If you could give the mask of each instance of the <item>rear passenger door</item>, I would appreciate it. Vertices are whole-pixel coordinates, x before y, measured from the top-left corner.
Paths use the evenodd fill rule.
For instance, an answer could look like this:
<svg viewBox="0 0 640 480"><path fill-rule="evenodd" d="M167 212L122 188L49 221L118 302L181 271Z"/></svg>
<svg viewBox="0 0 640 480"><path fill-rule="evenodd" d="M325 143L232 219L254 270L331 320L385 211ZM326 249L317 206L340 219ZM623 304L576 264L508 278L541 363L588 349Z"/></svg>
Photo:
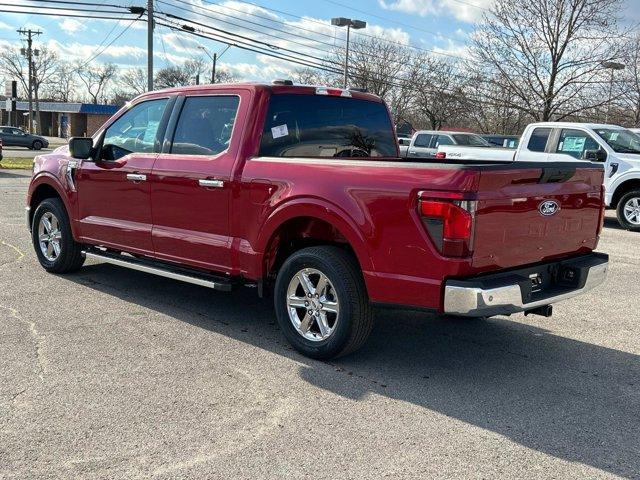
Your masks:
<svg viewBox="0 0 640 480"><path fill-rule="evenodd" d="M232 92L226 94L221 92L215 95L196 95L179 98L169 123L162 151L154 164L151 189L152 216L153 220L152 237L156 257L167 260L225 273L231 270L229 214L233 167L238 153L240 136L236 130L236 119L240 105L240 95Z"/></svg>
<svg viewBox="0 0 640 480"><path fill-rule="evenodd" d="M535 127L532 132L528 140L526 145L521 145L516 156L516 161L545 161L549 159L548 149L547 146L551 147L553 128L547 127Z"/></svg>
<svg viewBox="0 0 640 480"><path fill-rule="evenodd" d="M430 146L433 135L425 133L420 133L422 134L417 134L412 146L409 147L408 152L408 157L415 157L428 158L432 156L432 150Z"/></svg>

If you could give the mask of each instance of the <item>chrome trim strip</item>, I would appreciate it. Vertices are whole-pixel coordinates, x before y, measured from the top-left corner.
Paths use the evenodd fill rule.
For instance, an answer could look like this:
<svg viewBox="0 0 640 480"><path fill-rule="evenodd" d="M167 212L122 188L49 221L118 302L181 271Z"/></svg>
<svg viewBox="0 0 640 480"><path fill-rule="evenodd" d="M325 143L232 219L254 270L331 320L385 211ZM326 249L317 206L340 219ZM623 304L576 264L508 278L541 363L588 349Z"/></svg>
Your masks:
<svg viewBox="0 0 640 480"><path fill-rule="evenodd" d="M84 251L85 258L98 260L115 265L172 279L194 284L213 289L229 291L231 287L229 283L216 282L200 278L161 269L128 261L124 259L119 259L108 256L104 256L94 252Z"/></svg>
<svg viewBox="0 0 640 480"><path fill-rule="evenodd" d="M608 261L594 266L589 269L587 279L583 288L570 291L559 295L528 303L523 303L519 285L508 285L496 288L484 290L480 288L445 285L444 304L444 313L461 316L487 316L516 313L568 299L580 295L604 282L606 278L608 269Z"/></svg>

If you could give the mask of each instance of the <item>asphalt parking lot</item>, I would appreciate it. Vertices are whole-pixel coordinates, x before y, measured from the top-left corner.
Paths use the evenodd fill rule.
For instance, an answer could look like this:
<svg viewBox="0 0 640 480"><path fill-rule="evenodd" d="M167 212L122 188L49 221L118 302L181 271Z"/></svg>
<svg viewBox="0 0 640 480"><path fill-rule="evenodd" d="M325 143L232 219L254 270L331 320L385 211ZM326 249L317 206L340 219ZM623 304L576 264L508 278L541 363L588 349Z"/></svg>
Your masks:
<svg viewBox="0 0 640 480"><path fill-rule="evenodd" d="M277 328L271 304L248 289L226 294L104 264L88 264L78 273L61 277L47 274L37 263L23 219L23 203L28 179L23 172L0 171L0 479L49 478L328 478L640 478L640 235L620 230L610 211L600 248L611 255L611 268L606 284L585 296L556 305L553 318L515 316L470 321L450 320L413 312L379 311L373 336L359 353L328 363L306 359L289 348Z"/></svg>

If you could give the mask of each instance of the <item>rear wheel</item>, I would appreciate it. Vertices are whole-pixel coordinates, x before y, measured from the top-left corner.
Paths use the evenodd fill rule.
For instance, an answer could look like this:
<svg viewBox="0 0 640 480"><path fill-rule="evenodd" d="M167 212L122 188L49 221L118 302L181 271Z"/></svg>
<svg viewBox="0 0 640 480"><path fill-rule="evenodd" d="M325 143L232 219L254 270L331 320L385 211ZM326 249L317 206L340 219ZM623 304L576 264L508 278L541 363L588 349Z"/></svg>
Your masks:
<svg viewBox="0 0 640 480"><path fill-rule="evenodd" d="M290 256L278 272L274 295L275 306L278 322L284 334L293 347L304 355L318 359L327 359L351 353L362 346L370 334L373 323L372 309L369 302L359 266L353 256L338 247L322 246L302 249Z"/></svg>
<svg viewBox="0 0 640 480"><path fill-rule="evenodd" d="M620 224L627 230L640 231L640 189L630 191L623 195L620 199L617 206L617 217Z"/></svg>
<svg viewBox="0 0 640 480"><path fill-rule="evenodd" d="M71 231L70 222L64 206L58 198L49 198L41 202L34 213L32 227L32 239L35 251L41 265L48 271L52 273L65 273L74 271L80 268L84 262L81 247L73 238Z"/></svg>
<svg viewBox="0 0 640 480"><path fill-rule="evenodd" d="M41 150L43 146L43 143L39 140L35 140L32 145L32 149L37 150Z"/></svg>

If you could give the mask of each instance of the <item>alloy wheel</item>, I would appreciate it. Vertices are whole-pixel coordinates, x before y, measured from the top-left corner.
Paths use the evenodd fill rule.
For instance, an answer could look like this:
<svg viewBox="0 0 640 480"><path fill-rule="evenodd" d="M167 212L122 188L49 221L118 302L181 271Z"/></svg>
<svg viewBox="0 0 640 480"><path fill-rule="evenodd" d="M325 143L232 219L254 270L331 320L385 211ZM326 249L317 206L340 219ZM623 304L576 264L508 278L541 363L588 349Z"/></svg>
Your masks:
<svg viewBox="0 0 640 480"><path fill-rule="evenodd" d="M287 309L291 322L298 333L306 339L317 342L327 340L335 330L339 318L340 306L337 294L329 278L319 270L312 268L304 268L295 274L289 283L287 291Z"/></svg>
<svg viewBox="0 0 640 480"><path fill-rule="evenodd" d="M61 241L62 235L58 219L52 212L45 212L40 219L38 229L38 237L40 249L43 255L48 261L53 262L60 256L61 250Z"/></svg>

